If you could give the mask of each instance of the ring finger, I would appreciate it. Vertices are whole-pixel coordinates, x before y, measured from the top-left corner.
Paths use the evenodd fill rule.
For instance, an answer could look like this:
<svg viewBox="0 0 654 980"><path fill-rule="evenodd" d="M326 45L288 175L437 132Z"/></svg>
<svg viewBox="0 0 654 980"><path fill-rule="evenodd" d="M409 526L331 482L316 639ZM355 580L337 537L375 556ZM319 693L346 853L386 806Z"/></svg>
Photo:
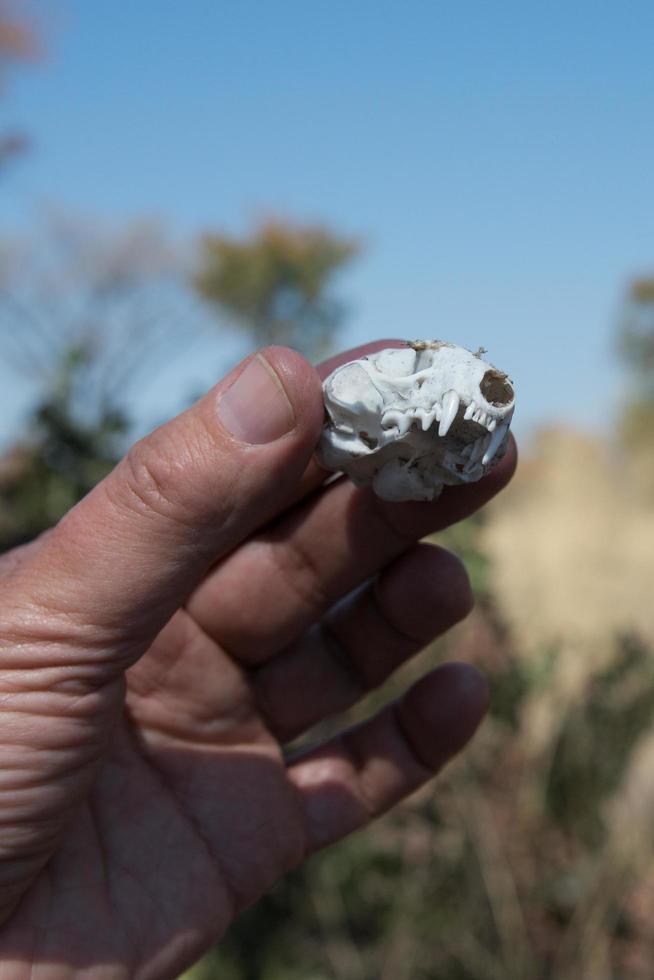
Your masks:
<svg viewBox="0 0 654 980"><path fill-rule="evenodd" d="M379 575L336 606L303 638L253 672L251 676L256 701L270 731L282 742L288 742L321 721L347 709L367 693L380 685L390 674L429 642L452 626L470 612L472 597L467 575L460 560L442 548L420 543L407 551Z"/></svg>
<svg viewBox="0 0 654 980"><path fill-rule="evenodd" d="M261 665L297 639L336 602L414 545L416 541L473 513L509 481L515 465L515 448L512 441L506 456L490 474L476 484L445 489L436 503L417 502L389 504L376 498L369 489L358 489L345 479L317 493L242 546L216 566L194 594L186 608L207 635L247 666Z"/></svg>

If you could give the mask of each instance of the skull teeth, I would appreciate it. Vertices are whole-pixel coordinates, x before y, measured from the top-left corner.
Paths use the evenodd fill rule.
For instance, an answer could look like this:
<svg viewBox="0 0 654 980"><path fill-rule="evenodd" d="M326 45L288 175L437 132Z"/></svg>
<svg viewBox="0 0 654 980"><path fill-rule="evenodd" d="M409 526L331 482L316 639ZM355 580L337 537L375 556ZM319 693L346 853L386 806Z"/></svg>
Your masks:
<svg viewBox="0 0 654 980"><path fill-rule="evenodd" d="M473 443L469 458L470 458L470 464L476 464L483 455L488 443L488 435L480 437Z"/></svg>
<svg viewBox="0 0 654 980"><path fill-rule="evenodd" d="M384 429L395 429L399 435L404 435L408 430L413 422L418 422L423 432L427 431L435 421L439 423L438 433L441 438L446 437L458 413L460 406L460 398L454 390L449 390L443 398L442 403L436 402L430 408L424 407L415 407L406 411L396 405L385 412L382 419L382 425ZM465 407L464 420L471 420L485 428L489 434L495 432L498 426L498 420L492 417L472 401ZM479 441L485 437L480 437Z"/></svg>
<svg viewBox="0 0 654 980"><path fill-rule="evenodd" d="M496 419L482 409L472 400L467 407L464 414L464 419L473 421L487 429L487 431L492 433L495 429L498 423Z"/></svg>
<svg viewBox="0 0 654 980"><path fill-rule="evenodd" d="M466 459L465 471L470 472L480 465L485 467L493 460L508 430L508 424L504 423L499 425L495 424L491 431L464 446L460 453L461 458Z"/></svg>
<svg viewBox="0 0 654 980"><path fill-rule="evenodd" d="M490 437L490 441L482 459L482 463L484 466L491 462L503 441L508 429L508 424L504 423L495 428Z"/></svg>
<svg viewBox="0 0 654 980"><path fill-rule="evenodd" d="M439 437L445 437L449 431L459 410L460 402L459 395L453 390L449 390L443 398L441 419L439 425Z"/></svg>

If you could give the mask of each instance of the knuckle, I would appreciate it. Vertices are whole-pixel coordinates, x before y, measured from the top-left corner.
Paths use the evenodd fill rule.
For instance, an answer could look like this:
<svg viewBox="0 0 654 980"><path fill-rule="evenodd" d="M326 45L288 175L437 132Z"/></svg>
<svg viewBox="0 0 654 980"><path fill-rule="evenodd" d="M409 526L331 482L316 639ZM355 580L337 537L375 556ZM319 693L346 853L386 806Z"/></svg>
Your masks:
<svg viewBox="0 0 654 980"><path fill-rule="evenodd" d="M162 445L163 440L157 439L158 446L153 445L154 440L150 438L134 445L129 451L121 464L123 484L128 495L140 510L168 517L177 510L179 492L177 486L184 464L178 452L172 452L169 446Z"/></svg>
<svg viewBox="0 0 654 980"><path fill-rule="evenodd" d="M296 541L289 540L283 549L273 549L276 570L299 603L306 608L312 617L329 608L334 599L324 579L324 573L320 566L319 561L308 548Z"/></svg>
<svg viewBox="0 0 654 980"><path fill-rule="evenodd" d="M164 520L168 523L194 527L209 517L206 494L203 494L203 461L206 456L206 446L200 435L192 431L168 433L165 427L133 445L119 465L116 483L107 489L117 491L122 502L142 516Z"/></svg>

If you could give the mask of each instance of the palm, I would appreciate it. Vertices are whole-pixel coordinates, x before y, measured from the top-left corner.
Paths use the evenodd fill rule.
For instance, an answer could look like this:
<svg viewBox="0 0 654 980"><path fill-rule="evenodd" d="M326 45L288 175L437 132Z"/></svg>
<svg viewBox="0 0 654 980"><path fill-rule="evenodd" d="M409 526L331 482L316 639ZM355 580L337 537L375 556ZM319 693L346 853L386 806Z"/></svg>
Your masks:
<svg viewBox="0 0 654 980"><path fill-rule="evenodd" d="M156 975L175 975L180 964L196 957L222 932L238 910L256 900L283 872L302 859L306 838L296 791L289 779L280 747L258 714L248 679L211 640L198 645L199 631L184 613L180 613L128 676L127 704L91 794L67 831L57 853L5 935L3 946L8 950L25 929L46 930L50 957L72 959L78 969L99 961L121 966L126 976L133 976L146 964L157 962ZM225 682L233 697L209 718L206 679L210 659L216 690Z"/></svg>

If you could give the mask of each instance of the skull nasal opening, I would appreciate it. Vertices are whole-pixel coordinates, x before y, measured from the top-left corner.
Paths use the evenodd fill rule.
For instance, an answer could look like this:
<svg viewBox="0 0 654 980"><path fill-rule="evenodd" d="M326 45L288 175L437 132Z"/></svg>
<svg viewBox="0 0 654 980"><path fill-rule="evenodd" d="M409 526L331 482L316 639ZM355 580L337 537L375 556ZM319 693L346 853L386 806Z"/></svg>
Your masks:
<svg viewBox="0 0 654 980"><path fill-rule="evenodd" d="M480 385L481 392L487 402L493 405L500 406L510 404L514 399L514 392L506 374L495 370L488 370L484 375Z"/></svg>

